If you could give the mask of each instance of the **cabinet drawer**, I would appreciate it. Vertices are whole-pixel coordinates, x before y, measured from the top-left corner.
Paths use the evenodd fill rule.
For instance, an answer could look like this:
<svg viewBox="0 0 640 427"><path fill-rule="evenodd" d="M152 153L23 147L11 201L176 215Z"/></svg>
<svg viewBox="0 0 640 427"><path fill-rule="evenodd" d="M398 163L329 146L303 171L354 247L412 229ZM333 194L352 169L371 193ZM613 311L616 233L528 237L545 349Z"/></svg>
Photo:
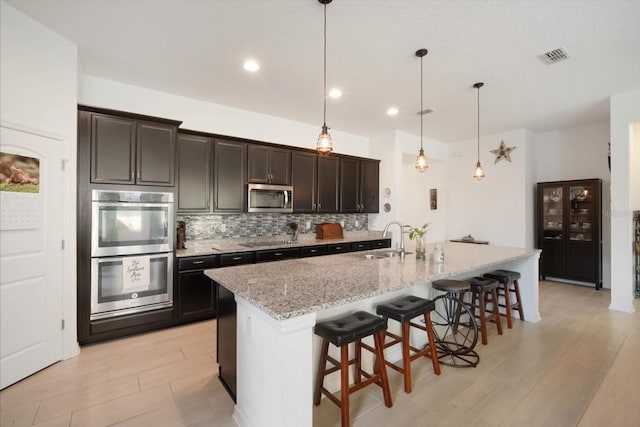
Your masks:
<svg viewBox="0 0 640 427"><path fill-rule="evenodd" d="M371 243L370 241L366 241L364 242L355 242L351 243L351 249L354 251L370 250L371 248Z"/></svg>
<svg viewBox="0 0 640 427"><path fill-rule="evenodd" d="M237 265L254 263L255 256L253 252L242 252L239 253L224 254L220 256L220 267L232 266Z"/></svg>
<svg viewBox="0 0 640 427"><path fill-rule="evenodd" d="M299 257L300 252L298 248L284 248L282 249L264 250L256 252L256 262L261 262L282 260L286 259L295 258Z"/></svg>
<svg viewBox="0 0 640 427"><path fill-rule="evenodd" d="M320 246L312 246L304 247L300 248L300 256L303 257L308 257L312 256L325 255L329 252L327 246L323 245L318 245Z"/></svg>
<svg viewBox="0 0 640 427"><path fill-rule="evenodd" d="M391 246L391 239L383 239L379 240L375 240L371 242L371 245L372 249L390 248Z"/></svg>
<svg viewBox="0 0 640 427"><path fill-rule="evenodd" d="M178 258L178 266L179 270L205 269L210 268L214 268L218 267L218 255L206 255L208 256L188 257L182 258Z"/></svg>
<svg viewBox="0 0 640 427"><path fill-rule="evenodd" d="M351 244L349 243L343 243L339 244L329 244L327 247L328 253L332 254L335 253L340 253L349 252L353 249L351 249Z"/></svg>

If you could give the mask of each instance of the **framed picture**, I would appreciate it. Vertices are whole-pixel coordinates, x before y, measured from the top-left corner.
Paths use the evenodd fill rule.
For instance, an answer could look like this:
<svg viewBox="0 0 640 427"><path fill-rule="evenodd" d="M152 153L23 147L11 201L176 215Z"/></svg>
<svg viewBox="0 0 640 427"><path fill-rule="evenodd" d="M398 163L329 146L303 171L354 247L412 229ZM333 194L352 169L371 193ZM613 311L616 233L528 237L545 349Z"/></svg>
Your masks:
<svg viewBox="0 0 640 427"><path fill-rule="evenodd" d="M437 189L430 189L430 209L433 210L437 210Z"/></svg>

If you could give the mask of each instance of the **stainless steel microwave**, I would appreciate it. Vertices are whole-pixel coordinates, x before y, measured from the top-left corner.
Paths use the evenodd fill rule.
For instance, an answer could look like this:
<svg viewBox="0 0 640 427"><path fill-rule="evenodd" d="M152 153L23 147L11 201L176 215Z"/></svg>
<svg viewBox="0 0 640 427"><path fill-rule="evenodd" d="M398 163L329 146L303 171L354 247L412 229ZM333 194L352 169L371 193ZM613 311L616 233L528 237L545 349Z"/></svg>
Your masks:
<svg viewBox="0 0 640 427"><path fill-rule="evenodd" d="M248 184L248 212L255 212L259 213L272 212L293 212L293 187L284 185L250 184Z"/></svg>

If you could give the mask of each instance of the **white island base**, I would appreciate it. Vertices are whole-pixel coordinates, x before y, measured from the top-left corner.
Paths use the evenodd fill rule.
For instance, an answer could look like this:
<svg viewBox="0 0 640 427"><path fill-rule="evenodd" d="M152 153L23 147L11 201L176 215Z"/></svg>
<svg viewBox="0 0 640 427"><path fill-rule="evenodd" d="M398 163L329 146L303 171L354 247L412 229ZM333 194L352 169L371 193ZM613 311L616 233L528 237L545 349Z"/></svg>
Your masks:
<svg viewBox="0 0 640 427"><path fill-rule="evenodd" d="M206 271L208 275L234 293L237 306L237 389L234 419L240 427L311 427L313 423L313 390L321 340L312 332L316 322L358 310L363 310L375 313L376 304L399 296L411 294L433 299L438 293L431 288L430 283L440 278L468 278L500 268L520 272L522 276L519 282L525 321L536 322L540 320L538 305L538 250L531 250L448 243L445 248L447 252L447 261L444 266L413 258L409 254L404 261L397 259L365 260L349 254L305 259ZM316 293L323 293L339 280L347 288L354 273L359 277L353 279L355 288L363 281L378 281L374 291L351 290L360 293L338 303L330 301L326 304L297 310L293 316L285 317L275 311L284 301L269 306L265 288L273 289L280 300L291 298L297 303L316 286ZM331 390L339 390L338 372L327 378L324 385ZM401 360L400 346L394 346L384 354L389 360ZM303 269L304 283L299 285L300 278L293 269ZM247 284L255 286L255 294L244 288ZM427 342L424 336L422 344L418 338L413 345L422 345ZM393 322L389 322L390 327L398 326ZM280 277L273 277L279 271ZM267 271L277 266L273 272Z"/></svg>

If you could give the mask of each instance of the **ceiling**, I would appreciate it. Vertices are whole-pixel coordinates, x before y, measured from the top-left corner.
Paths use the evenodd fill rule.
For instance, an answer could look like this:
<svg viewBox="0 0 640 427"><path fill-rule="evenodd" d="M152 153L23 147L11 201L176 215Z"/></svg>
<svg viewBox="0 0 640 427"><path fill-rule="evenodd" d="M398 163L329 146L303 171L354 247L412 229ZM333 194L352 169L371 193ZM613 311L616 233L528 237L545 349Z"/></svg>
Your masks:
<svg viewBox="0 0 640 427"><path fill-rule="evenodd" d="M335 0L327 6L327 85L341 87L344 96L327 100L327 125L334 129L370 137L397 130L420 134L420 62L414 51L427 47L429 53L424 58L424 107L434 111L424 117L424 137L449 142L477 137L477 91L471 86L480 80L486 84L480 91L482 135L523 128L538 132L608 120L610 95L640 89L640 1L499 1ZM323 110L323 6L316 0L11 0L7 2L78 45L82 73L311 124L321 127ZM545 66L536 56L563 46L571 57L563 62ZM262 64L258 73L247 73L241 66L249 56ZM394 105L401 111L394 118L386 115L387 107Z"/></svg>

